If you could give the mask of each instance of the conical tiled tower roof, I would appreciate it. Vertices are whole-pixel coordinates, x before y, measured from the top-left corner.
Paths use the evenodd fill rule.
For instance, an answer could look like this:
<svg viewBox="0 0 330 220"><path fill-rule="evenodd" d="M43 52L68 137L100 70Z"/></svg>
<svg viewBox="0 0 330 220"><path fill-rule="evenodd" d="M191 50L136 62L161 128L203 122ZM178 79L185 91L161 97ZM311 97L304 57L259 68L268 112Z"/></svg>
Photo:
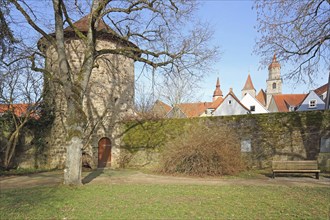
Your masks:
<svg viewBox="0 0 330 220"><path fill-rule="evenodd" d="M137 46L123 37L118 34L107 25L103 20L101 18L96 26L96 32L95 34L97 39L101 39L110 41L114 41L122 44L122 45L134 48L138 48ZM85 35L87 34L89 27L89 16L91 15L87 15L85 16L74 23L73 24L77 29ZM73 38L79 38L74 30L71 26L69 26L64 29L64 36L66 39ZM43 36L38 42L38 48L42 51L47 47L49 43L47 41ZM48 34L55 38L55 33ZM139 56L141 55L140 52L135 52L136 55Z"/></svg>
<svg viewBox="0 0 330 220"><path fill-rule="evenodd" d="M213 97L219 96L223 96L222 92L220 88L220 84L219 77L217 79L216 88L214 92Z"/></svg>
<svg viewBox="0 0 330 220"><path fill-rule="evenodd" d="M269 70L273 68L279 67L280 69L280 66L279 61L278 63L276 56L276 52L273 57L272 62L269 66L268 69Z"/></svg>
<svg viewBox="0 0 330 220"><path fill-rule="evenodd" d="M89 22L89 16L91 15L87 15L77 21L73 24L79 31L84 32L88 32ZM116 33L107 25L105 23L101 18L98 22L96 30L98 32L105 32L110 33L116 35L118 34ZM74 31L72 27L70 26L69 26L64 29L65 33L66 32Z"/></svg>
<svg viewBox="0 0 330 220"><path fill-rule="evenodd" d="M249 73L245 84L242 90L242 91L245 90L255 90L255 89L252 82L250 74Z"/></svg>

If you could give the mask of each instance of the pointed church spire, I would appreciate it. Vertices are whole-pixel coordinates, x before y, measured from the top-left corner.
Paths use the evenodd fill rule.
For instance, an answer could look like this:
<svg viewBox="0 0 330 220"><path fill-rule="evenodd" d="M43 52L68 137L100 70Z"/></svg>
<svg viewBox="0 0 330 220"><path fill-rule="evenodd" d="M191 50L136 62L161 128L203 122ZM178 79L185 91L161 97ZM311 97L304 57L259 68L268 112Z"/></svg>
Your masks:
<svg viewBox="0 0 330 220"><path fill-rule="evenodd" d="M242 97L243 97L248 93L253 97L255 97L256 93L256 91L252 82L251 78L250 73L249 73L246 81L244 86L242 90Z"/></svg>
<svg viewBox="0 0 330 220"><path fill-rule="evenodd" d="M213 101L217 99L219 97L223 96L222 92L220 88L220 83L219 78L218 76L216 84L216 88L213 95Z"/></svg>
<svg viewBox="0 0 330 220"><path fill-rule="evenodd" d="M252 82L250 74L249 73L245 84L242 90L255 90L254 86Z"/></svg>

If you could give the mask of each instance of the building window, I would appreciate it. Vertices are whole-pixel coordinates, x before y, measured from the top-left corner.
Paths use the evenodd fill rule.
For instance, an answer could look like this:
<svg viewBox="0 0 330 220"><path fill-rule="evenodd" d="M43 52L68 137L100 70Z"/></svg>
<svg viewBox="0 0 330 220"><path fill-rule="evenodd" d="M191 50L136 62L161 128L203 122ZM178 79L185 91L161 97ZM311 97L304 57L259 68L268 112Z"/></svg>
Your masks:
<svg viewBox="0 0 330 220"><path fill-rule="evenodd" d="M289 111L291 112L296 110L295 106L289 106Z"/></svg>
<svg viewBox="0 0 330 220"><path fill-rule="evenodd" d="M330 153L330 137L322 137L320 143L320 153Z"/></svg>
<svg viewBox="0 0 330 220"><path fill-rule="evenodd" d="M246 140L241 140L241 152L251 152L252 150L251 143L251 139L244 139Z"/></svg>
<svg viewBox="0 0 330 220"><path fill-rule="evenodd" d="M309 103L309 108L316 108L316 100L310 100Z"/></svg>
<svg viewBox="0 0 330 220"><path fill-rule="evenodd" d="M250 112L255 111L255 106L250 106L250 111L252 111Z"/></svg>
<svg viewBox="0 0 330 220"><path fill-rule="evenodd" d="M232 104L232 101L230 100L227 102L230 104Z"/></svg>
<svg viewBox="0 0 330 220"><path fill-rule="evenodd" d="M272 86L273 89L276 89L276 83L273 83Z"/></svg>

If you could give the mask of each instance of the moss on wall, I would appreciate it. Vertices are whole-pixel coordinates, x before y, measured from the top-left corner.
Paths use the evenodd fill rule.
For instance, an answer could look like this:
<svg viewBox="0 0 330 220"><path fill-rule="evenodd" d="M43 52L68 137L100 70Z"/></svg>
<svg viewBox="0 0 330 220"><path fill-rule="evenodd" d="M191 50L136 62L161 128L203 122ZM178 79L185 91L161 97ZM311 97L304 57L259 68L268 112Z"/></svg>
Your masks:
<svg viewBox="0 0 330 220"><path fill-rule="evenodd" d="M224 126L238 135L241 140L250 139L252 144L252 152L248 153L252 166L261 167L266 167L270 165L270 161L274 159L295 160L299 160L318 159L320 146L320 141L321 137L330 137L330 111L309 111L307 112L299 112L279 113L226 116L184 119L168 119L138 122L129 122L124 125L124 132L122 145L122 149L132 154L126 162L130 166L135 166L132 161L140 161L140 164L150 164L144 159L138 158L134 158L134 155L141 155L141 150L150 152L159 153L166 142L178 136L184 132L195 128L199 125L206 125L210 130L205 132L210 132L214 129Z"/></svg>

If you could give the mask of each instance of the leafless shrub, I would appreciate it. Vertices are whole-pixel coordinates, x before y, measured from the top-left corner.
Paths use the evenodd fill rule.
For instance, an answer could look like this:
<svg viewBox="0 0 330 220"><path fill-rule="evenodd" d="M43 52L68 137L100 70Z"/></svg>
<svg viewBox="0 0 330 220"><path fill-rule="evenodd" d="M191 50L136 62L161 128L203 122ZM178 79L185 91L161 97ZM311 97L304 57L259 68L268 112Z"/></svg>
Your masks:
<svg viewBox="0 0 330 220"><path fill-rule="evenodd" d="M230 175L236 174L244 169L244 164L240 150L239 140L234 132L226 128L212 129L212 131L205 127L201 126L193 129L188 129L183 135L169 142L164 146L164 150L161 156L159 171L165 173L173 174L178 173L195 176L207 176Z"/></svg>

